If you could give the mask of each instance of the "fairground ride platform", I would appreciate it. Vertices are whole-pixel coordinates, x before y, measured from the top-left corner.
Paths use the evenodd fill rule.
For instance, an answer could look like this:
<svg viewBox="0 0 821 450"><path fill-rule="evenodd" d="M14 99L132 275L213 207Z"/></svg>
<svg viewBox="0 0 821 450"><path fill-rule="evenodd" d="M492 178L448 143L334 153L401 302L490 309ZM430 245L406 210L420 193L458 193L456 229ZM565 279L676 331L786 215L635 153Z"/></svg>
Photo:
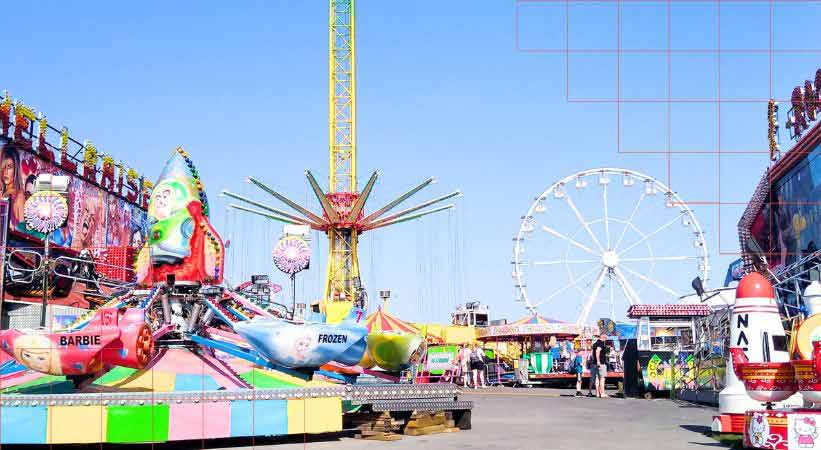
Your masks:
<svg viewBox="0 0 821 450"><path fill-rule="evenodd" d="M456 387L451 384L414 385L408 384L339 384L322 381L308 381L218 353L180 348L162 349L149 367L139 370L117 367L83 388L77 390L71 381L62 376L53 376L25 370L12 360L0 366L0 444L56 444L137 443L332 432L343 431L342 418L346 411L380 411L445 410L468 415L473 403L458 400Z"/></svg>

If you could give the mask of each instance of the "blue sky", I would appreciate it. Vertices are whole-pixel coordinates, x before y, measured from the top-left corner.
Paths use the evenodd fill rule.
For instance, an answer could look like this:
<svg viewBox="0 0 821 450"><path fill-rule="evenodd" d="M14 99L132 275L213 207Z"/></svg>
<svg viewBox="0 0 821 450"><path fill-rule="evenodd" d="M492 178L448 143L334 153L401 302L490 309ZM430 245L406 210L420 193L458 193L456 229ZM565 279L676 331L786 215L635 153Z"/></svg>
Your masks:
<svg viewBox="0 0 821 450"><path fill-rule="evenodd" d="M618 153L616 104L566 101L566 55L521 50L564 49L568 35L572 49L615 49L617 9L613 1L571 4L569 21L562 1L519 4L518 51L515 1L420 1L409 4L364 0L357 2L358 111L360 183L374 167L382 173L371 207L432 174L440 180L427 197L457 188L465 192L455 212L365 235L360 250L363 277L373 299L379 289L392 289L395 298L389 309L410 320L445 320L453 305L471 297L491 305L494 317L519 318L525 311L514 300L511 272L512 239L532 201L554 181L579 170L601 166L627 167L656 176L689 201L746 202L767 163L765 102L722 102L720 131L716 103L673 103L671 109L671 151L696 150L715 152L720 141L722 151L753 151L747 154L697 154L676 154L668 161L665 155ZM327 6L325 2L248 1L239 8L224 2L145 2L126 4L95 1L72 3L43 1L35 5L13 2L4 6L4 44L2 88L48 115L51 124L68 126L75 139L91 139L104 151L118 156L154 178L174 147L184 145L198 166L215 207L214 222L232 242L228 273L235 278L261 270L286 283L270 266L270 251L281 227L227 212L217 194L222 188L251 193L243 178L255 174L298 200L312 201L302 172L309 167L320 179L327 179ZM666 49L668 32L673 49L716 49L743 49L766 50L769 45L769 3L722 3L719 28L715 2L672 3L669 22L666 2L625 3L621 12L623 49ZM819 60L814 43L795 30L812 29L821 15L821 5L813 3L775 3L773 26L775 47L805 50L773 55L772 94L784 98L797 83L814 76ZM769 54L759 51L721 54L721 97L766 99L771 95ZM621 150L666 150L668 138L666 103L631 103L621 106ZM693 207L705 231L713 267L713 284L719 283L738 249L735 226L744 205L728 205L719 207L702 203ZM676 98L715 98L719 88L716 53L703 51L671 55L670 92ZM570 96L574 98L616 98L616 55L589 52L570 55ZM634 52L621 56L622 97L664 98L667 92L667 54ZM324 240L317 234L313 268L300 276L298 294L304 298L320 295L325 271ZM566 320L574 318L581 300L570 294L540 312ZM692 276L666 272L658 274L688 285Z"/></svg>

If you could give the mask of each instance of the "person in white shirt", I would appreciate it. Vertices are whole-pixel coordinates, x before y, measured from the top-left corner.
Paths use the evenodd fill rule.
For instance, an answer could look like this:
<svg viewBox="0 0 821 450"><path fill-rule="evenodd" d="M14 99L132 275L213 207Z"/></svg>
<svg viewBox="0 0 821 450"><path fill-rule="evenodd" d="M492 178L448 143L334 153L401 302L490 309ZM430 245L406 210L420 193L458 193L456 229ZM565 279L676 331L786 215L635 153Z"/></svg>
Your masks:
<svg viewBox="0 0 821 450"><path fill-rule="evenodd" d="M461 374L463 383L463 387L467 388L470 381L470 376L471 372L470 361L471 350L467 345L461 348L459 355L459 361Z"/></svg>

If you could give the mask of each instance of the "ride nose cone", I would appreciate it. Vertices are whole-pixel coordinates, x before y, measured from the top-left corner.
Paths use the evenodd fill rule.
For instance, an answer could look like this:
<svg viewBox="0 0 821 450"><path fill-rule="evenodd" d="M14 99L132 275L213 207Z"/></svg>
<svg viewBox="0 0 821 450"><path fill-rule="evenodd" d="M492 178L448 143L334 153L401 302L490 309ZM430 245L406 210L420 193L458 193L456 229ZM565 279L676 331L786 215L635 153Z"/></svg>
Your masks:
<svg viewBox="0 0 821 450"><path fill-rule="evenodd" d="M744 276L740 281L736 290L736 299L747 298L754 298L771 299L775 298L774 290L771 284L764 276L757 272L751 272Z"/></svg>

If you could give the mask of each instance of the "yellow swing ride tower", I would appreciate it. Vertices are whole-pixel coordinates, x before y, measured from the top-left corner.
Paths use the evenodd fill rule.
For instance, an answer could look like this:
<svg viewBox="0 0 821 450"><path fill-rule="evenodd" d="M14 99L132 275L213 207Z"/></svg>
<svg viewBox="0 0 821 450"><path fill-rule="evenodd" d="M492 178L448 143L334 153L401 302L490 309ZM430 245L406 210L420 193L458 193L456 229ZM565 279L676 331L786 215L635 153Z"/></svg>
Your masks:
<svg viewBox="0 0 821 450"><path fill-rule="evenodd" d="M289 199L255 177L249 177L248 181L289 207L291 211L282 210L229 191L222 191L223 195L240 201L250 206L231 204L232 208L289 224L305 225L328 234L329 252L326 283L323 297L316 307L326 314L326 320L330 323L340 322L354 304L365 305L365 292L360 276L357 249L359 235L364 232L419 218L426 215L453 208L454 204L435 206L441 202L459 196L459 190L391 214L385 215L415 194L435 181L432 177L413 187L370 214L364 214L364 208L378 177L378 172L374 170L361 192L357 185L356 121L355 25L354 0L329 0L329 7L329 189L324 191L310 171L306 171L306 176L323 212L317 214Z"/></svg>

